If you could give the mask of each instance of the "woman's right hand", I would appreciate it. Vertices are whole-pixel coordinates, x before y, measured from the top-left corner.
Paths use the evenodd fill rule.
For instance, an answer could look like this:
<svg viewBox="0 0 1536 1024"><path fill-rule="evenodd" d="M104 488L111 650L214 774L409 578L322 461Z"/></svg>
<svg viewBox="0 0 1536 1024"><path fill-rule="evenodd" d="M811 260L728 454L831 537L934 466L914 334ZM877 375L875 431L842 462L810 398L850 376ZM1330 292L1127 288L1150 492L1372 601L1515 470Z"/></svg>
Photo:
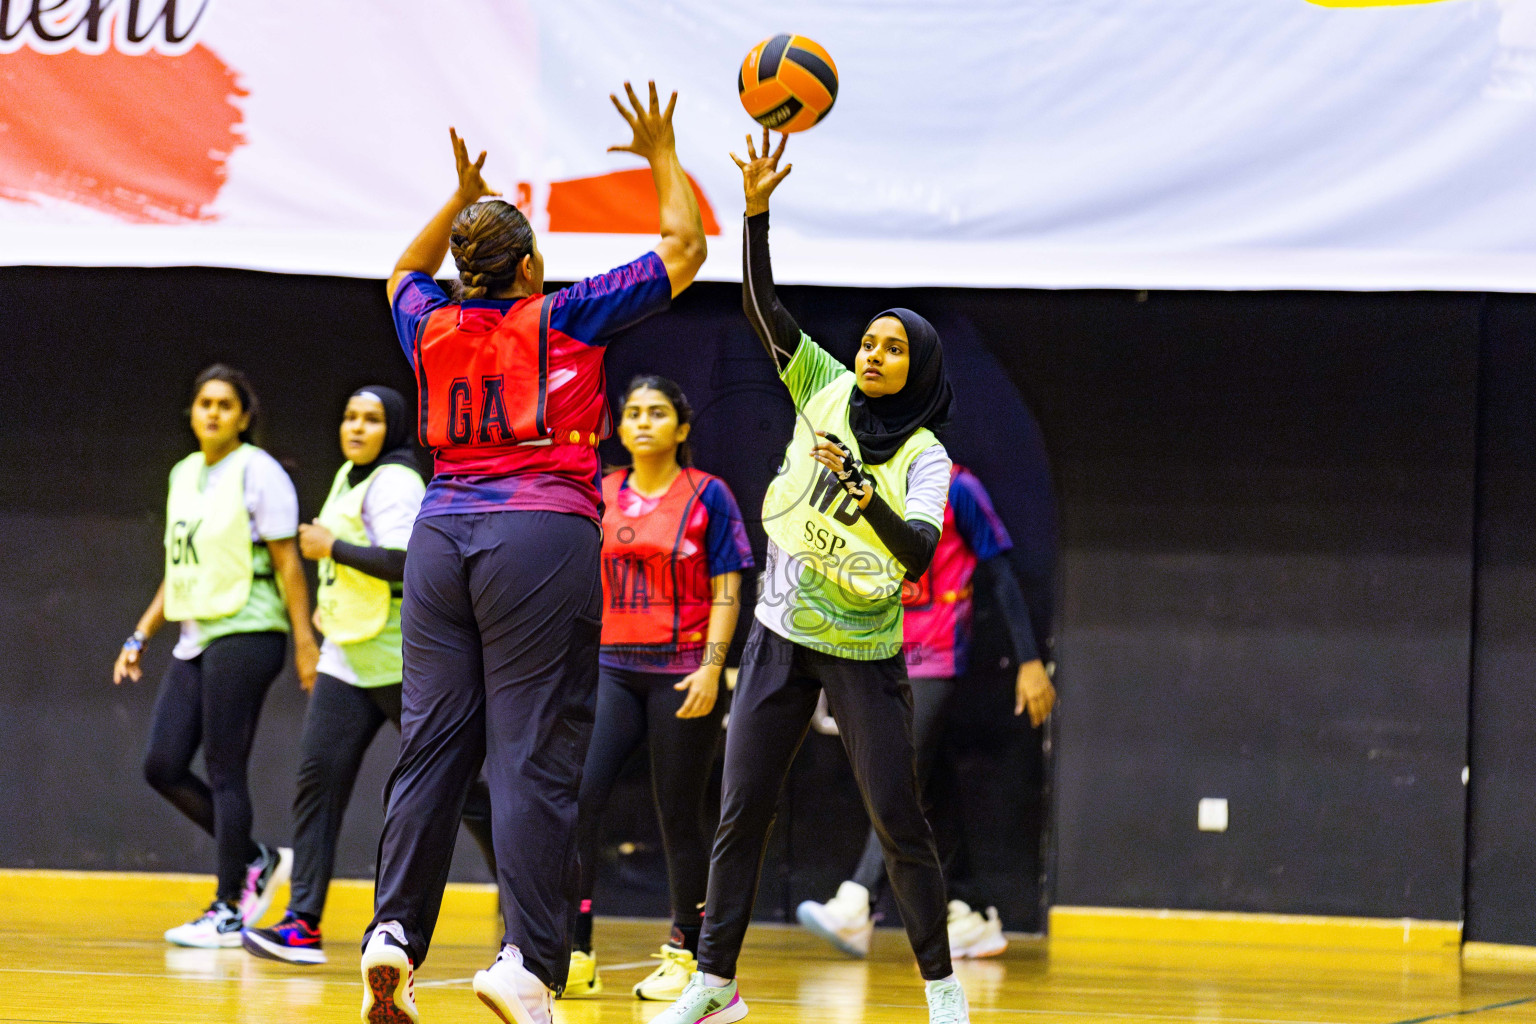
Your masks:
<svg viewBox="0 0 1536 1024"><path fill-rule="evenodd" d="M776 150L769 152L770 140L769 128L763 128L762 155L758 156L752 136L746 135L748 160L744 161L732 151L730 155L737 165L742 170L747 217L767 212L770 196L779 183L791 172L793 164L787 164L780 170L778 165L787 144L787 134L781 134L781 140Z"/></svg>
<svg viewBox="0 0 1536 1024"><path fill-rule="evenodd" d="M113 674L113 685L119 685L125 678L135 682L139 681L142 677L141 655L142 651L133 649L126 646L120 650L114 665Z"/></svg>
<svg viewBox="0 0 1536 1024"><path fill-rule="evenodd" d="M500 196L501 193L490 188L481 175L481 171L488 155L484 150L474 162L469 161L467 147L454 128L450 127L450 135L454 152L458 182L457 194L466 206L488 196Z"/></svg>

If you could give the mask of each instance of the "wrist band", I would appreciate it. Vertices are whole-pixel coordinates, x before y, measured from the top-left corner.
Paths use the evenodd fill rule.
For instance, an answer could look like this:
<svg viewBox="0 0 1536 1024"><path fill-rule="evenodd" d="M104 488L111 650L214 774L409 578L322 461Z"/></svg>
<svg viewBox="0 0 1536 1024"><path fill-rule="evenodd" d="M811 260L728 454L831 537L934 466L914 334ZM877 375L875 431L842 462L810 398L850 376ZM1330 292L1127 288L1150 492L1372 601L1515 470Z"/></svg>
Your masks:
<svg viewBox="0 0 1536 1024"><path fill-rule="evenodd" d="M122 648L127 651L132 652L138 652L142 650L147 637L143 631L139 630L135 630L123 643Z"/></svg>

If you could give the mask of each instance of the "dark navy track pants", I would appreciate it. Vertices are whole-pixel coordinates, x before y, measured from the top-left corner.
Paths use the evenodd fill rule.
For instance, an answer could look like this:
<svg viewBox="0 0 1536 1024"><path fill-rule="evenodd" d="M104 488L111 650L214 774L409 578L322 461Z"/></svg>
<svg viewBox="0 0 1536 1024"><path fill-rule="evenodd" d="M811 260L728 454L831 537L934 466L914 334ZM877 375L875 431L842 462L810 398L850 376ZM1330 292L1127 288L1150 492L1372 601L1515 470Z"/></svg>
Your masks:
<svg viewBox="0 0 1536 1024"><path fill-rule="evenodd" d="M362 761L377 732L386 720L399 727L402 709L401 684L360 688L321 672L310 695L302 735L294 807L294 860L288 911L322 917L333 872L338 837ZM462 821L480 848L490 870L495 873L489 797L485 784L476 778L469 792Z"/></svg>
<svg viewBox="0 0 1536 1024"><path fill-rule="evenodd" d="M782 638L754 620L743 654L739 679L732 700L725 750L721 817L711 857L705 918L698 954L699 970L727 978L736 977L737 961L756 898L764 852L790 765L808 730L821 690L825 691L862 798L880 842L893 892L924 980L937 980L951 974L945 886L933 836L920 804L912 737L912 700L902 655L878 661L855 661L819 652Z"/></svg>
<svg viewBox="0 0 1536 1024"><path fill-rule="evenodd" d="M424 962L441 904L466 793L483 761L489 785L497 875L506 927L504 941L520 947L527 968L558 993L566 982L577 879L575 844L578 789L593 723L601 620L600 533L595 523L584 517L540 510L439 516L418 521L408 546L402 614L404 664L401 752L390 782L376 883L375 925L392 920L402 925L414 964Z"/></svg>

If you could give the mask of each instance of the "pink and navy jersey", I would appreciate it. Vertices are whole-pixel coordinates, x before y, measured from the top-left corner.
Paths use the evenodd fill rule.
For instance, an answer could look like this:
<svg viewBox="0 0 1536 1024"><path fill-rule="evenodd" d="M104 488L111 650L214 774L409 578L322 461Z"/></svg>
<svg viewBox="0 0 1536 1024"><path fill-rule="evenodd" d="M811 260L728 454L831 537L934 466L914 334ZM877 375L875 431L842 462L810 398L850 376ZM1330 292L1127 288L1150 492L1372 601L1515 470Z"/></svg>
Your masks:
<svg viewBox="0 0 1536 1024"><path fill-rule="evenodd" d="M628 487L629 470L617 470L611 477L609 490L615 498L605 512L603 553L605 616L600 665L616 669L682 675L700 668L705 648L708 611L702 608L699 622L688 623L689 632L672 643L621 644L612 642L618 632L615 611L635 612L637 595L665 612L664 619L670 625L674 603L690 597L710 602L710 580L714 577L753 568L754 561L738 504L728 486L720 478L686 469L666 495L646 497ZM631 523L667 514L669 508L674 516L686 513L686 522L653 524L658 528L649 532L665 538L665 580L655 581L656 572L639 573L625 556L634 553L655 558L655 550ZM692 478L699 478L696 500L666 502L686 488ZM679 585L690 592L674 592Z"/></svg>
<svg viewBox="0 0 1536 1024"><path fill-rule="evenodd" d="M548 418L556 423L565 409L584 408L606 388L603 367L606 341L613 335L669 307L672 289L663 261L652 251L633 262L559 290L548 297ZM584 444L519 445L510 459L515 464L509 471L507 458L498 459L495 474L476 471L473 458L458 459L452 447L438 450L434 474L421 507L420 517L511 510L541 510L577 514L600 520L600 463L595 447ZM392 312L399 342L415 369L415 342L420 328L430 313L454 304L437 282L424 273L411 273L402 280L392 300ZM518 301L510 300L465 300L460 309L482 308L504 313Z"/></svg>
<svg viewBox="0 0 1536 1024"><path fill-rule="evenodd" d="M982 483L969 471L956 464L953 468L942 531L930 568L918 583L903 586L904 634L908 675L914 678L947 678L966 674L973 606L972 578L977 564L1011 551L1013 544Z"/></svg>

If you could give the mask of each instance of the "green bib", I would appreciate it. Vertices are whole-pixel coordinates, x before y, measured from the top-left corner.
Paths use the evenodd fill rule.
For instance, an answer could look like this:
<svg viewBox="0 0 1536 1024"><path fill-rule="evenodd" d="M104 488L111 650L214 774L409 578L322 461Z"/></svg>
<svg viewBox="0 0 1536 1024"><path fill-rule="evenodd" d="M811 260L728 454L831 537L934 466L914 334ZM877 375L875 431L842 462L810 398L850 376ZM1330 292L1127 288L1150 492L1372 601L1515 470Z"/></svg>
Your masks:
<svg viewBox="0 0 1536 1024"><path fill-rule="evenodd" d="M896 654L902 641L901 583L906 570L878 538L853 497L845 492L833 474L808 454L818 441L815 430L835 434L859 457L859 447L849 423L849 405L855 374L845 369L811 395L800 407L793 436L780 470L765 494L763 515L766 532L778 547L805 567L791 621L797 643L845 656L858 647ZM863 466L878 494L904 519L908 472L918 456L940 442L925 427L913 433L893 457L883 464Z"/></svg>
<svg viewBox="0 0 1536 1024"><path fill-rule="evenodd" d="M326 558L319 563L318 612L321 633L341 646L361 688L398 683L402 676L400 598L394 597L390 583ZM369 488L385 474L396 472L420 476L408 467L392 464L380 467L354 488L346 480L353 463L347 462L339 470L318 519L338 540L359 545L371 545L361 513Z"/></svg>
<svg viewBox="0 0 1536 1024"><path fill-rule="evenodd" d="M169 621L220 619L242 610L249 599L254 575L250 517L245 504L244 471L255 447L244 443L224 458L232 461L215 486L204 490L202 485L208 471L202 452L196 452L179 462L171 472L167 509L164 614Z"/></svg>
<svg viewBox="0 0 1536 1024"><path fill-rule="evenodd" d="M320 630L329 638L340 644L350 644L376 637L384 627L390 612L391 590L389 583L348 566L340 565L328 557L319 562L317 603ZM377 470L354 488L348 484L347 477L354 464L347 462L339 470L318 518L319 523L331 531L337 540L360 546L371 545L361 512L369 487L383 470Z"/></svg>

